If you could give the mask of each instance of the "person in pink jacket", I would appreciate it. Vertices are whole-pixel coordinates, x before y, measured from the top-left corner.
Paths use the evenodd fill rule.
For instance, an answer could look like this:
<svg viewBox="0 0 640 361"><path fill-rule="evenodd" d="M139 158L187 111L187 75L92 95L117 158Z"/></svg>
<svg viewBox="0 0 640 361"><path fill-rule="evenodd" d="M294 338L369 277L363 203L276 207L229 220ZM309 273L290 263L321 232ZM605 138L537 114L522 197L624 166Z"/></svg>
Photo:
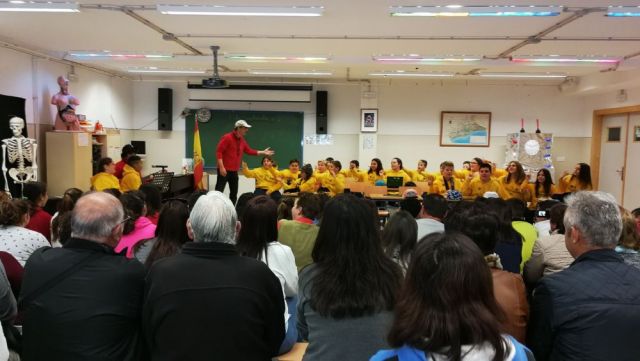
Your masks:
<svg viewBox="0 0 640 361"><path fill-rule="evenodd" d="M135 245L142 241L155 237L156 225L151 222L146 216L146 207L143 193L138 191L131 191L123 194L120 199L126 214L123 234L118 244L115 249L116 254L126 250L126 258L134 258L133 250Z"/></svg>

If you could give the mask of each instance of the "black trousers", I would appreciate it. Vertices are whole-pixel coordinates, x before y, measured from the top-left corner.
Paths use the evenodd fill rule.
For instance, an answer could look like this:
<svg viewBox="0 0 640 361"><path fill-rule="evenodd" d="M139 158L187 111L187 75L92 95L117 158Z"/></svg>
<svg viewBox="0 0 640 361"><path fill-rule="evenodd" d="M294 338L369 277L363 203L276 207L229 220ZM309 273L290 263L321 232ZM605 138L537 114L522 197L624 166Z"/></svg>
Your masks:
<svg viewBox="0 0 640 361"><path fill-rule="evenodd" d="M215 190L217 191L224 192L225 187L228 182L230 188L229 197L233 204L235 205L237 200L238 186L238 171L227 171L227 175L223 176L218 173L218 176L216 181Z"/></svg>

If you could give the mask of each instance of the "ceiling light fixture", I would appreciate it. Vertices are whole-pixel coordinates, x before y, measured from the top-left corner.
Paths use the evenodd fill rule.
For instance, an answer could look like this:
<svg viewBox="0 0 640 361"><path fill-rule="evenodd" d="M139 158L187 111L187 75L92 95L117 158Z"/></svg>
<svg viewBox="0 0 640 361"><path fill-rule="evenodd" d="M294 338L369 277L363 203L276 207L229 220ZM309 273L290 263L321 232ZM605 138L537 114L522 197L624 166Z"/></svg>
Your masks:
<svg viewBox="0 0 640 361"><path fill-rule="evenodd" d="M69 13L79 12L79 7L77 3L65 2L40 2L13 0L15 1L4 1L0 2L0 11L9 12L46 12Z"/></svg>
<svg viewBox="0 0 640 361"><path fill-rule="evenodd" d="M377 72L369 73L370 76L395 77L453 77L455 74L451 72L418 72L396 71L385 71L383 72Z"/></svg>
<svg viewBox="0 0 640 361"><path fill-rule="evenodd" d="M222 16L271 16L304 17L311 17L322 16L324 9L322 6L229 6L207 5L157 5L157 10L163 14L174 15L199 15Z"/></svg>
<svg viewBox="0 0 640 361"><path fill-rule="evenodd" d="M385 55L373 56L373 60L377 62L388 63L417 63L452 62L470 62L479 61L483 58L479 56L453 55L439 56L423 56L412 54L408 55L401 55L397 56L393 55Z"/></svg>
<svg viewBox="0 0 640 361"><path fill-rule="evenodd" d="M611 17L640 17L640 6L609 6L607 12L604 16Z"/></svg>
<svg viewBox="0 0 640 361"><path fill-rule="evenodd" d="M510 73L486 72L483 72L478 74L478 75L482 77L501 78L565 78L568 76L564 73L514 73L516 72Z"/></svg>
<svg viewBox="0 0 640 361"><path fill-rule="evenodd" d="M170 74L188 74L199 75L207 73L205 70L181 69L165 69L153 67L149 67L145 68L130 68L126 70L130 73L147 73Z"/></svg>
<svg viewBox="0 0 640 361"><path fill-rule="evenodd" d="M538 56L515 56L511 58L511 62L526 62L549 63L602 63L606 64L617 63L621 61L621 58L617 57L599 56L576 56L554 55L540 55Z"/></svg>
<svg viewBox="0 0 640 361"><path fill-rule="evenodd" d="M448 5L446 6L390 6L390 12L391 16L413 16L436 17L518 17L555 16L558 16L563 10L563 6L543 6L531 5L527 6L517 5L473 6Z"/></svg>
<svg viewBox="0 0 640 361"><path fill-rule="evenodd" d="M161 59L172 58L173 56L169 54L150 53L146 54L125 52L97 51L71 51L67 54L72 57L81 58L94 59L107 58L124 59L122 60L131 59Z"/></svg>
<svg viewBox="0 0 640 361"><path fill-rule="evenodd" d="M334 74L332 72L324 71L290 71L268 70L249 70L248 73L256 75L272 75L295 76L330 76Z"/></svg>
<svg viewBox="0 0 640 361"><path fill-rule="evenodd" d="M260 62L288 62L317 63L321 63L326 62L331 58L323 56L296 56L276 55L268 56L258 55L236 54L225 54L225 59L233 61Z"/></svg>

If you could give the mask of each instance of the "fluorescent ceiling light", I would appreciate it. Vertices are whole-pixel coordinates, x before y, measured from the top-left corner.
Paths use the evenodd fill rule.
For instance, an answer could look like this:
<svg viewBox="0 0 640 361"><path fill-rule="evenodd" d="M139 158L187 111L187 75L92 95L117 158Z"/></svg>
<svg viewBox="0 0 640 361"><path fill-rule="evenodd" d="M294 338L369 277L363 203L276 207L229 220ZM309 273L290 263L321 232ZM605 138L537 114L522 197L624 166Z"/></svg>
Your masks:
<svg viewBox="0 0 640 361"><path fill-rule="evenodd" d="M482 77L501 78L565 78L568 76L563 73L507 73L487 72L483 72L478 74L478 75Z"/></svg>
<svg viewBox="0 0 640 361"><path fill-rule="evenodd" d="M330 57L322 56L297 56L275 55L259 55L237 54L225 54L225 59L236 61L259 62L292 62L315 63L322 63L328 61Z"/></svg>
<svg viewBox="0 0 640 361"><path fill-rule="evenodd" d="M377 72L369 73L370 76L397 77L453 77L455 74L451 72L416 72L394 71L386 71L384 72Z"/></svg>
<svg viewBox="0 0 640 361"><path fill-rule="evenodd" d="M149 73L170 74L204 74L207 72L204 70L180 69L161 69L150 67L148 68L129 68L127 71L130 73Z"/></svg>
<svg viewBox="0 0 640 361"><path fill-rule="evenodd" d="M640 6L609 6L607 12L604 16L611 17L640 17Z"/></svg>
<svg viewBox="0 0 640 361"><path fill-rule="evenodd" d="M412 54L408 55L401 55L397 56L393 55L384 55L374 56L373 60L377 62L390 63L414 63L437 62L470 62L479 61L483 58L479 56L453 55L441 56L423 56Z"/></svg>
<svg viewBox="0 0 640 361"><path fill-rule="evenodd" d="M515 56L511 58L511 62L527 62L550 63L603 63L607 64L620 62L622 58L616 57L608 57L604 56L600 57L596 56L575 56L553 55L541 56Z"/></svg>
<svg viewBox="0 0 640 361"><path fill-rule="evenodd" d="M79 12L79 7L77 3L63 2L38 2L13 0L15 1L0 2L0 11L11 12L51 12L66 13Z"/></svg>
<svg viewBox="0 0 640 361"><path fill-rule="evenodd" d="M390 6L390 12L391 16L414 16L437 17L443 16L446 17L472 17L476 16L481 17L503 17L558 16L563 10L563 6L538 6L534 5L526 6L516 5L474 6L446 5L448 6Z"/></svg>
<svg viewBox="0 0 640 361"><path fill-rule="evenodd" d="M309 17L321 16L325 8L321 6L229 6L207 5L157 5L157 10L163 14L174 15L201 15L224 16L286 16Z"/></svg>
<svg viewBox="0 0 640 361"><path fill-rule="evenodd" d="M332 72L324 71L290 71L268 70L249 70L249 74L260 75L268 75L301 76L330 76L334 74Z"/></svg>
<svg viewBox="0 0 640 361"><path fill-rule="evenodd" d="M70 56L78 58L93 59L107 58L126 59L161 59L172 58L173 56L169 54L148 53L147 54L124 52L98 51L72 51L67 54Z"/></svg>

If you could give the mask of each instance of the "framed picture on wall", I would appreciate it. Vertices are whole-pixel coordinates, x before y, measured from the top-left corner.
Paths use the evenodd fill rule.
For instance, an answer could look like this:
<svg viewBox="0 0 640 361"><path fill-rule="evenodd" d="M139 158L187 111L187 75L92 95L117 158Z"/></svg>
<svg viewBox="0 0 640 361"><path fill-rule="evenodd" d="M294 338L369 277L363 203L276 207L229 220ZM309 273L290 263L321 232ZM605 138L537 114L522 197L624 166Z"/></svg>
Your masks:
<svg viewBox="0 0 640 361"><path fill-rule="evenodd" d="M377 132L379 119L378 116L378 109L361 109L361 132Z"/></svg>
<svg viewBox="0 0 640 361"><path fill-rule="evenodd" d="M634 136L633 141L636 142L640 142L640 126L635 126L634 129Z"/></svg>
<svg viewBox="0 0 640 361"><path fill-rule="evenodd" d="M440 146L482 147L488 147L490 143L491 112L470 112L448 111L441 111Z"/></svg>

